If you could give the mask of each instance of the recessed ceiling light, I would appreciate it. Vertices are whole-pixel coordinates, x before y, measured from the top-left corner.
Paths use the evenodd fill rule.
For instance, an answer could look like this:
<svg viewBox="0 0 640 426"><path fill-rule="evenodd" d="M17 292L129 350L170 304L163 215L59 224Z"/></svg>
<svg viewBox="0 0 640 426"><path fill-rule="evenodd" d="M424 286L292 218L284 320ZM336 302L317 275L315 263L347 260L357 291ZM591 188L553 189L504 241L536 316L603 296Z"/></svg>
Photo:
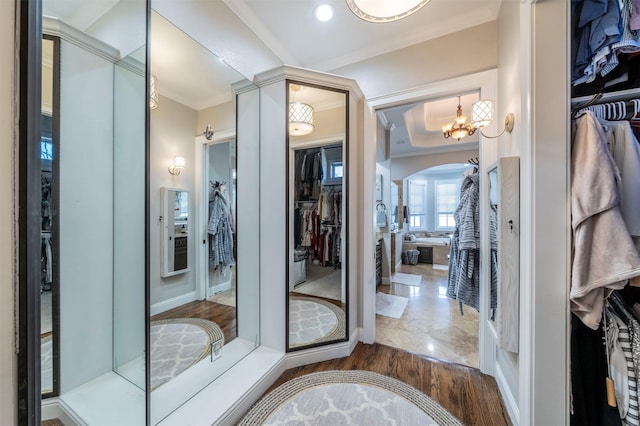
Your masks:
<svg viewBox="0 0 640 426"><path fill-rule="evenodd" d="M332 18L333 14L333 9L330 5L326 4L322 4L315 8L315 15L318 20L324 22L328 21Z"/></svg>

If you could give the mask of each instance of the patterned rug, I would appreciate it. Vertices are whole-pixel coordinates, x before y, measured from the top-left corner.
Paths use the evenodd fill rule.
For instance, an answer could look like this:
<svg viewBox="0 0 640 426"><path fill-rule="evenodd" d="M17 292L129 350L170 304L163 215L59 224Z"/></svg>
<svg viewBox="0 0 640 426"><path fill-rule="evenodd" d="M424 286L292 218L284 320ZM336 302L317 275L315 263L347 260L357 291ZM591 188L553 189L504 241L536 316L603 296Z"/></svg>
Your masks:
<svg viewBox="0 0 640 426"><path fill-rule="evenodd" d="M303 297L295 297L291 296L289 299L289 346L292 348L323 342L337 340L346 338L346 327L345 314L343 310L337 306L331 303L320 299Z"/></svg>
<svg viewBox="0 0 640 426"><path fill-rule="evenodd" d="M150 353L151 363L150 367L151 379L151 390L155 389L178 375L210 354L212 343L219 342L221 348L224 343L224 336L219 326L213 322L207 320L194 318L182 318L156 321L151 321L150 340Z"/></svg>
<svg viewBox="0 0 640 426"><path fill-rule="evenodd" d="M461 422L425 394L403 382L377 373L357 370L353 371L344 370L314 373L296 378L283 384L258 401L238 424L243 426L254 425L296 424L307 425L442 425L462 426Z"/></svg>

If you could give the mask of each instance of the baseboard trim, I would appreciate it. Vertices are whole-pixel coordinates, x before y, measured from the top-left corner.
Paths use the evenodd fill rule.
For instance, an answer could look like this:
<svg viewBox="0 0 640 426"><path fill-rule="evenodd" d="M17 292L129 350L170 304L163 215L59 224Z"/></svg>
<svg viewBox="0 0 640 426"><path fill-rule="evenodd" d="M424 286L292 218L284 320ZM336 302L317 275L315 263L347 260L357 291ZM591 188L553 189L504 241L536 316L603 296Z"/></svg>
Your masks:
<svg viewBox="0 0 640 426"><path fill-rule="evenodd" d="M224 282L211 287L211 294L214 295L221 292L228 290L231 288L231 280Z"/></svg>
<svg viewBox="0 0 640 426"><path fill-rule="evenodd" d="M150 312L151 316L155 315L180 306L198 299L196 290L164 301L162 301L151 305Z"/></svg>
<svg viewBox="0 0 640 426"><path fill-rule="evenodd" d="M241 398L237 400L235 404L228 409L219 420L214 423L214 425L224 425L237 424L241 419L249 410L264 394L267 390L285 371L285 360L283 357L279 362L272 366L272 368L255 383Z"/></svg>
<svg viewBox="0 0 640 426"><path fill-rule="evenodd" d="M514 396L509 387L503 372L500 365L496 361L495 379L498 385L503 402L505 405L511 421L514 426L518 426L520 423L520 413L519 409L518 404Z"/></svg>
<svg viewBox="0 0 640 426"><path fill-rule="evenodd" d="M285 365L287 369L293 368L305 365L349 356L357 344L359 340L360 329L358 328L350 335L350 340L334 344L312 348L304 350L288 353L285 358L286 358Z"/></svg>
<svg viewBox="0 0 640 426"><path fill-rule="evenodd" d="M42 407L41 416L42 420L58 419L66 426L86 426L86 424L77 413L62 400L59 398L48 398L42 400L41 407Z"/></svg>

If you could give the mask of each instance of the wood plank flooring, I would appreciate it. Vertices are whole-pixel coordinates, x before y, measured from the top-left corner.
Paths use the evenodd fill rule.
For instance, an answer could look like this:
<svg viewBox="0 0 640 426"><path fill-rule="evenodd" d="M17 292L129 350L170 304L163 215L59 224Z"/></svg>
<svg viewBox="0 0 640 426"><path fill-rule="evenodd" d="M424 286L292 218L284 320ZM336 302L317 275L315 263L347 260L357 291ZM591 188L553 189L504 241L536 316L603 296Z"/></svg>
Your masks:
<svg viewBox="0 0 640 426"><path fill-rule="evenodd" d="M237 337L236 309L237 308L217 303L205 300L201 301L194 301L156 315L151 318L151 321L182 318L196 318L205 319L214 322L220 326L225 338L225 342L229 342Z"/></svg>
<svg viewBox="0 0 640 426"><path fill-rule="evenodd" d="M352 354L348 357L303 366L285 371L268 391L274 389L281 384L296 377L315 372L331 370L365 370L375 372L398 379L424 392L455 416L466 425L511 425L507 412L502 402L495 379L483 374L479 370L452 363L445 362L378 344L368 345L359 342Z"/></svg>

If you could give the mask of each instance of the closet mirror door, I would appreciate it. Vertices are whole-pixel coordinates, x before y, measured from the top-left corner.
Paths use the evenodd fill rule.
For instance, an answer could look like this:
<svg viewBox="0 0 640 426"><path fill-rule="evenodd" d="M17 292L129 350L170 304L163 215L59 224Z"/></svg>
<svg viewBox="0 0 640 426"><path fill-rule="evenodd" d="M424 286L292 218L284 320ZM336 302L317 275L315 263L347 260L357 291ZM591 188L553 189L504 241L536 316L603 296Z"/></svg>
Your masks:
<svg viewBox="0 0 640 426"><path fill-rule="evenodd" d="M150 65L157 93L155 107L150 113L150 217L152 221L150 240L150 333L149 362L150 424L164 423L185 424L180 411L175 410L247 355L259 345L259 248L256 237L259 231L258 103L257 88L194 37L194 15L210 16L225 6L222 2L180 2L153 0L152 4ZM214 40L216 30L213 25L207 29Z"/></svg>
<svg viewBox="0 0 640 426"><path fill-rule="evenodd" d="M287 81L289 115L288 138L288 223L287 350L292 351L347 340L348 296L347 286L348 268L348 154L348 92L340 90Z"/></svg>
<svg viewBox="0 0 640 426"><path fill-rule="evenodd" d="M59 158L58 154L59 138L59 123L58 119L59 103L59 39L55 37L45 36L42 43L42 102L40 156L42 197L41 202L41 278L40 287L41 383L41 392L44 397L59 395L58 377L59 373L59 300L58 245L59 237L58 214Z"/></svg>

